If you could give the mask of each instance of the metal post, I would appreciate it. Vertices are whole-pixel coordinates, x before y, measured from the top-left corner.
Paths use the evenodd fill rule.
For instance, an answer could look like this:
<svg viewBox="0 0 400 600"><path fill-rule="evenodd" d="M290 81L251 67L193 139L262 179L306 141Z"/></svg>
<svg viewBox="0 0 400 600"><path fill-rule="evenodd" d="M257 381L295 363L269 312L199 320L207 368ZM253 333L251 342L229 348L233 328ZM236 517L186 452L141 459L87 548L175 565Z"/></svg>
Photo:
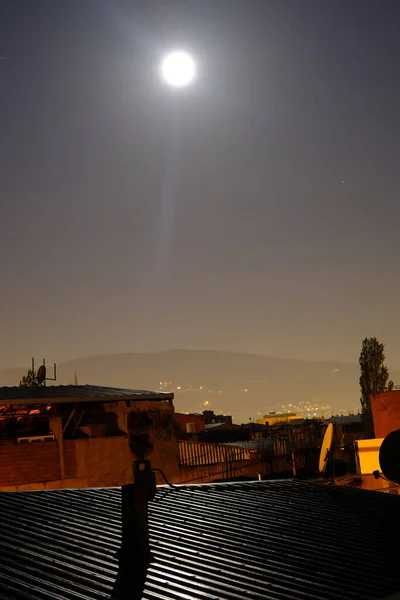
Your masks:
<svg viewBox="0 0 400 600"><path fill-rule="evenodd" d="M122 487L122 538L121 551L125 554L129 554L132 558L148 565L151 561L151 555L149 541L148 512L148 502L154 498L156 490L155 475L151 469L150 460L134 461L134 484L130 484Z"/></svg>
<svg viewBox="0 0 400 600"><path fill-rule="evenodd" d="M149 538L148 509L148 502L154 498L156 491L155 475L148 460L134 461L133 469L134 473L134 484L125 485L121 487L122 503L122 533L121 548L118 554L119 564L118 574L111 598L121 600L141 600L146 578L147 570L153 559L150 549Z"/></svg>

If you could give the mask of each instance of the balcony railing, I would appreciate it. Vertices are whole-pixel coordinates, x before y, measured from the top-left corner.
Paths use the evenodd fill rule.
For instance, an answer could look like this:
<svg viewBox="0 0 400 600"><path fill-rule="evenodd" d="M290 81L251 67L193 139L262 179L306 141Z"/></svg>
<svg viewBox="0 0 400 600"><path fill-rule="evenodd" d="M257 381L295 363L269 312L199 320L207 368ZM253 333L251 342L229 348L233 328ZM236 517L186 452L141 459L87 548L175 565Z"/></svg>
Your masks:
<svg viewBox="0 0 400 600"><path fill-rule="evenodd" d="M209 465L237 461L243 461L253 459L257 456L256 450L237 446L198 442L180 440L179 443L180 466L196 466Z"/></svg>

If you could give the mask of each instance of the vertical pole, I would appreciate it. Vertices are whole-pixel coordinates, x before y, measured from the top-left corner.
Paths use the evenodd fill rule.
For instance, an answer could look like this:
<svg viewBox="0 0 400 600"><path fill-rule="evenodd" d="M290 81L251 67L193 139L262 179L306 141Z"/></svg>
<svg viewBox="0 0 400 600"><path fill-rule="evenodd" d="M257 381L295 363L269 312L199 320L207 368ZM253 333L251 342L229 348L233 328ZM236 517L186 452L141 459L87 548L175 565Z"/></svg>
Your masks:
<svg viewBox="0 0 400 600"><path fill-rule="evenodd" d="M119 569L117 577L111 597L112 600L142 600L148 566L152 561L149 543L148 510L148 501L153 498L156 490L155 477L149 461L134 461L134 484L125 485L121 487L122 513L122 531L121 548L118 554ZM145 466L141 471L140 466Z"/></svg>
<svg viewBox="0 0 400 600"><path fill-rule="evenodd" d="M59 458L60 472L60 478L61 480L65 479L65 461L63 441L64 441L63 436L62 420L61 417L52 417L49 422L50 428L54 435L58 443Z"/></svg>
<svg viewBox="0 0 400 600"><path fill-rule="evenodd" d="M122 487L122 537L121 552L127 557L129 557L147 567L151 560L151 555L149 541L148 506L148 502L154 497L156 489L155 478L154 474L151 469L150 462L146 460L144 461L135 461L134 466L134 484L129 484Z"/></svg>
<svg viewBox="0 0 400 600"><path fill-rule="evenodd" d="M293 451L291 454L292 462L292 466L294 479L297 475L296 470L295 455Z"/></svg>

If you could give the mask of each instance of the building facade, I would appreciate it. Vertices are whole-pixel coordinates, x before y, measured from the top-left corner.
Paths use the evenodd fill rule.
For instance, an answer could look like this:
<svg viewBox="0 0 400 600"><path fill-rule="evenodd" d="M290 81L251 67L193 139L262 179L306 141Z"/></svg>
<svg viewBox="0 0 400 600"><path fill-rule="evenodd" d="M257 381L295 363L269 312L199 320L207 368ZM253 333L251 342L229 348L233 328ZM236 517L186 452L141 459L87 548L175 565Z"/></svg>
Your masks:
<svg viewBox="0 0 400 600"><path fill-rule="evenodd" d="M393 431L400 429L400 390L394 390L372 395L371 398L371 404L375 437L378 438L384 438Z"/></svg>
<svg viewBox="0 0 400 600"><path fill-rule="evenodd" d="M38 388L0 388L0 491L123 486L133 482L133 460L149 459L156 472L157 484L230 480L239 477L257 478L259 473L265 475L287 466L284 460L281 466L263 461L258 453L244 452L242 448L221 449L218 444L204 443L188 438L181 440L177 434L177 424L186 429L194 422L192 417L176 419L173 403L173 394L86 386L51 386ZM203 422L200 418L197 424L200 429Z"/></svg>
<svg viewBox="0 0 400 600"><path fill-rule="evenodd" d="M304 422L304 417L300 416L295 413L284 413L280 414L274 413L270 413L265 415L261 418L256 421L257 423L270 426L275 425L279 423L286 423L299 424Z"/></svg>

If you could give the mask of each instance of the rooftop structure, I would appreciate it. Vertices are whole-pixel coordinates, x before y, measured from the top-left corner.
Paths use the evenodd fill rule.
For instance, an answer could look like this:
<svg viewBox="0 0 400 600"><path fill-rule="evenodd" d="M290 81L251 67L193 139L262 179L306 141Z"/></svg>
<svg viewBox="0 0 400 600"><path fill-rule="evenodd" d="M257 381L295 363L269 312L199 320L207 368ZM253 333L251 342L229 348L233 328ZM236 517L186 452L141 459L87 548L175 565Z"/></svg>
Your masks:
<svg viewBox="0 0 400 600"><path fill-rule="evenodd" d="M140 390L124 389L90 385L70 385L66 386L17 387L0 387L0 405L35 404L45 403L50 404L63 403L98 402L138 401L142 400L153 401L157 400L170 402L171 404L174 397L174 393L156 392L145 390Z"/></svg>
<svg viewBox="0 0 400 600"><path fill-rule="evenodd" d="M205 410L204 412L203 410L204 420L206 425L213 424L223 423L228 424L232 424L232 416L230 415L215 414L214 411L210 410Z"/></svg>
<svg viewBox="0 0 400 600"><path fill-rule="evenodd" d="M143 598L150 600L214 599L225 600L257 599L280 600L318 599L333 600L347 598L367 600L384 598L400 590L400 575L398 550L398 497L365 491L283 480L259 482L168 487L159 487L150 506L150 540L154 561L149 567ZM0 595L10 600L35 599L97 600L101 598L119 598L116 581L118 566L116 555L121 543L121 489L91 489L10 493L0 493L0 522L2 537L0 548ZM128 576L136 578L134 567Z"/></svg>
<svg viewBox="0 0 400 600"><path fill-rule="evenodd" d="M256 421L259 424L263 424L274 425L278 423L288 422L291 423L302 423L305 419L300 415L295 414L297 413L273 413L275 412L266 414L261 418Z"/></svg>
<svg viewBox="0 0 400 600"><path fill-rule="evenodd" d="M133 455L151 455L155 465L172 475L167 469L173 468L176 478L179 471L178 454L178 443L170 427L174 409L172 402L174 394L86 385L76 386L6 387L0 389L0 489L7 491L19 489L76 488L110 486L127 484L132 480L131 464ZM169 458L176 455L175 463Z"/></svg>
<svg viewBox="0 0 400 600"><path fill-rule="evenodd" d="M393 431L400 429L400 389L393 390L377 394L372 394L371 399L371 404L375 437L379 438L383 438Z"/></svg>
<svg viewBox="0 0 400 600"><path fill-rule="evenodd" d="M338 425L350 425L356 423L362 423L362 416L361 414L358 414L354 415L345 415L334 417L332 417L323 422L323 426L324 425L331 423Z"/></svg>

